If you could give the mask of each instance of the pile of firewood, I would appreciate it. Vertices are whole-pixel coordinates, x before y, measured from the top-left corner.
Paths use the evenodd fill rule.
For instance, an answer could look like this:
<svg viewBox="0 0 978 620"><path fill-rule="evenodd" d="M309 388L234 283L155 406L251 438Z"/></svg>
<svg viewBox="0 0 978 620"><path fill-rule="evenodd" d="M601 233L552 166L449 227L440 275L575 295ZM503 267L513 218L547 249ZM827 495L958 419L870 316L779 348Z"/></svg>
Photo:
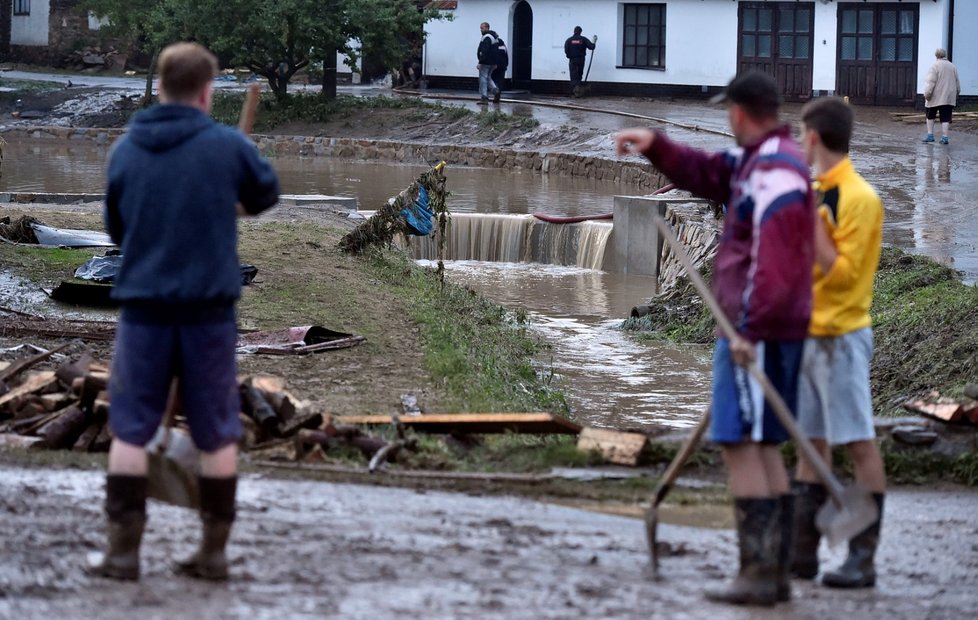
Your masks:
<svg viewBox="0 0 978 620"><path fill-rule="evenodd" d="M108 451L111 440L108 419L111 404L108 396L109 366L85 353L53 370L35 371L31 369L77 341L73 341L57 348L17 360L12 363L0 362L0 444L14 444L36 448L98 452ZM402 426L393 418L398 437L393 442L368 434L355 426L334 423L333 417L318 411L307 401L299 399L285 389L285 380L279 377L260 375L238 378L242 409L240 417L245 430L241 448L252 451L255 458L279 460L324 460L326 452L342 446L353 447L369 459L371 471L394 458L402 448L415 448L415 438L406 436ZM173 396L168 407L175 428L186 430L186 421L182 416L179 396Z"/></svg>

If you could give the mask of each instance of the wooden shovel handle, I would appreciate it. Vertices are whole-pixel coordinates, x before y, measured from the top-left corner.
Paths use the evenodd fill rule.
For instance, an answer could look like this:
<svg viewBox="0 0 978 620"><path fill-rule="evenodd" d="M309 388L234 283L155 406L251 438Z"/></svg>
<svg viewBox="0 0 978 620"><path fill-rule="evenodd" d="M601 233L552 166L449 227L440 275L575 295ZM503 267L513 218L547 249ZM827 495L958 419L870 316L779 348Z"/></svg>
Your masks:
<svg viewBox="0 0 978 620"><path fill-rule="evenodd" d="M675 456L660 480L653 497L652 506L654 508L661 504L670 490L673 483L678 476L679 471L697 447L709 425L711 414L711 406L707 406L693 432L687 439Z"/></svg>
<svg viewBox="0 0 978 620"><path fill-rule="evenodd" d="M785 403L764 372L752 361L746 368L758 382L767 400L778 419L801 450L804 457L808 460L827 489L834 503L840 507L843 503L843 488L814 447L798 426ZM668 224L659 214L653 214L654 223L682 263L690 280L711 312L722 332L729 339L739 336L730 321L708 288Z"/></svg>
<svg viewBox="0 0 978 620"><path fill-rule="evenodd" d="M253 128L257 107L259 101L261 86L256 83L249 87L246 93L238 124L239 129L247 135L251 133Z"/></svg>

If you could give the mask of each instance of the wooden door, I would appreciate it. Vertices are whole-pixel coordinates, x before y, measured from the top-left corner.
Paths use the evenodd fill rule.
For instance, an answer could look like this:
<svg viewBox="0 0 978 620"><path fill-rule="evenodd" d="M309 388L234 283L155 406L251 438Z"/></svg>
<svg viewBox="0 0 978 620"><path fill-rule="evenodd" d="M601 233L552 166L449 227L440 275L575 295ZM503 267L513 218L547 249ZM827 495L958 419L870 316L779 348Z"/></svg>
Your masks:
<svg viewBox="0 0 978 620"><path fill-rule="evenodd" d="M884 105L912 103L916 97L917 47L917 36L919 21L919 7L915 4L888 3L884 4L840 3L838 10L838 35L836 92L841 96L848 96L853 102Z"/></svg>
<svg viewBox="0 0 978 620"><path fill-rule="evenodd" d="M813 2L742 2L738 10L738 73L754 70L766 72L775 77L784 98L789 101L805 101L811 97L812 86L814 7Z"/></svg>

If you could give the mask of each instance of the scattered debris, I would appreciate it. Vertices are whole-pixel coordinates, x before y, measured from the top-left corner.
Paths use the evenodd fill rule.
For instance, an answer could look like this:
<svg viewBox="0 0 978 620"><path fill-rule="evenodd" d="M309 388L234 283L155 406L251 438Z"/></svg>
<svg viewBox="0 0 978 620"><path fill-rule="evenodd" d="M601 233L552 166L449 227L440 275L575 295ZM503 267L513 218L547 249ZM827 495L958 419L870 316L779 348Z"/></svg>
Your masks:
<svg viewBox="0 0 978 620"><path fill-rule="evenodd" d="M933 392L925 399L915 399L903 403L903 407L908 410L917 413L951 424L978 424L978 403L970 402L963 403L951 398L941 396L938 392Z"/></svg>
<svg viewBox="0 0 978 620"><path fill-rule="evenodd" d="M352 347L367 341L364 336L335 331L321 326L311 325L285 328L278 330L245 333L239 336L237 352L279 355L301 355L328 350Z"/></svg>
<svg viewBox="0 0 978 620"><path fill-rule="evenodd" d="M916 446L928 446L934 444L938 438L938 434L921 426L902 425L892 429L891 435L895 440L907 445Z"/></svg>

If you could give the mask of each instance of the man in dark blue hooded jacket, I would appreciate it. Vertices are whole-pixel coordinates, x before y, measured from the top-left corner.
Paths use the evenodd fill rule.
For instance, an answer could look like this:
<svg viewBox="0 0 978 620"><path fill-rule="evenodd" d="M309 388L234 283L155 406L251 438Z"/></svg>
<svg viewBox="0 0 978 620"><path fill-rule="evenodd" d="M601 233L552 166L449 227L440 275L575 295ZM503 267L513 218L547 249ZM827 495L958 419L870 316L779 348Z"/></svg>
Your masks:
<svg viewBox="0 0 978 620"><path fill-rule="evenodd" d="M111 238L121 247L123 259L112 296L122 303L110 381L112 447L109 456L106 497L109 532L108 549L102 558L92 558L88 569L98 575L119 579L139 579L139 548L145 522L148 462L145 447L159 428L173 378L178 380L181 402L195 443L202 453L199 483L203 537L200 550L176 569L194 577L221 580L229 576L225 548L235 514L237 443L242 433L235 358L236 332L234 305L240 294L240 272L237 251L237 215L255 215L276 204L279 194L278 176L244 134L210 119L212 83L218 68L216 57L198 44L180 43L166 47L159 57L160 104L138 114L110 153L104 219Z"/></svg>

